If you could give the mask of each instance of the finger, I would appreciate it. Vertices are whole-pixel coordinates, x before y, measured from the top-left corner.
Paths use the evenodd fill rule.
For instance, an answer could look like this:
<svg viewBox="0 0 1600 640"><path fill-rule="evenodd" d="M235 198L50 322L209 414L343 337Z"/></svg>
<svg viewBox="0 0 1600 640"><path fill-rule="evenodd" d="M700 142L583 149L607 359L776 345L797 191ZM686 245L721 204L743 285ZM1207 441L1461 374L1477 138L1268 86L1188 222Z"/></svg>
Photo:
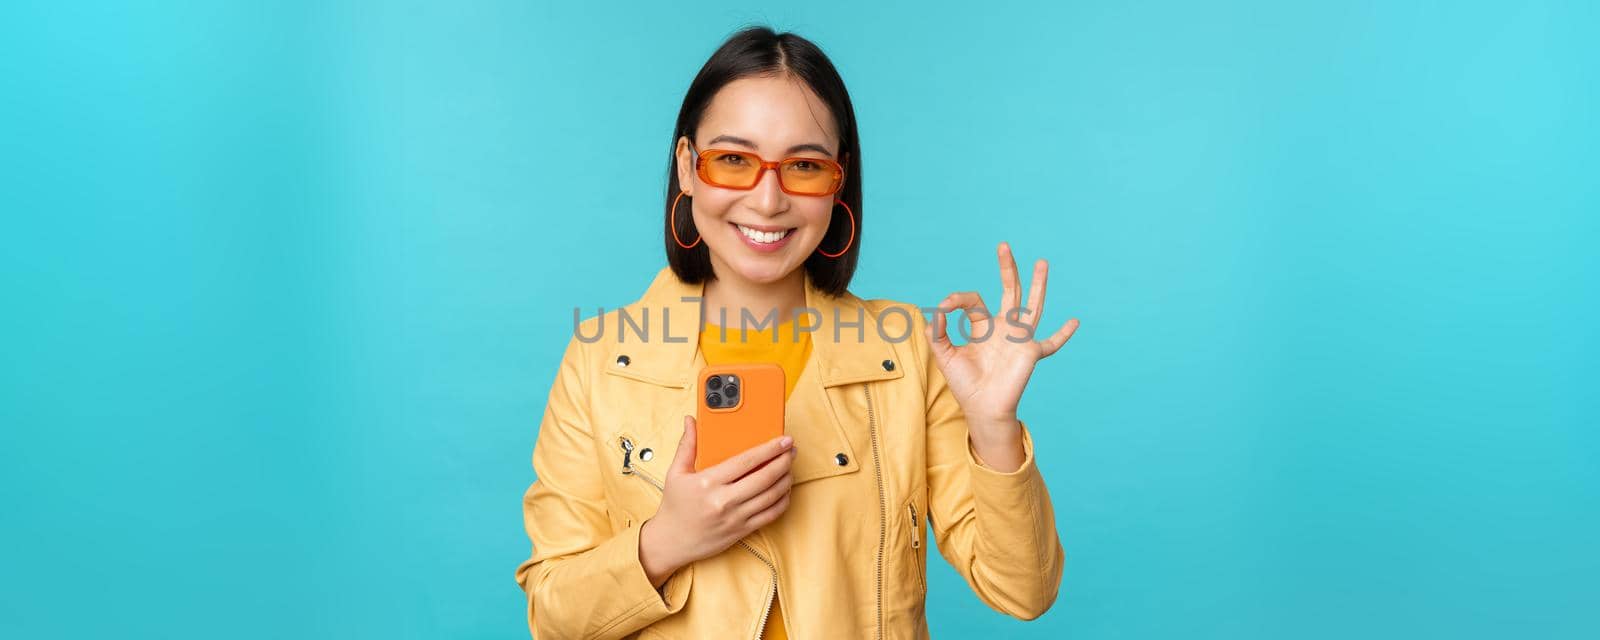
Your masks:
<svg viewBox="0 0 1600 640"><path fill-rule="evenodd" d="M790 502L791 493L785 491L773 505L751 517L747 522L747 526L752 530L756 530L771 523L780 517L786 510Z"/></svg>
<svg viewBox="0 0 1600 640"><path fill-rule="evenodd" d="M992 316L979 294L974 291L964 291L950 294L939 306L940 310L949 311L956 309L963 309L971 321L975 323L987 319Z"/></svg>
<svg viewBox="0 0 1600 640"><path fill-rule="evenodd" d="M770 485L743 502L739 508L740 520L747 520L771 507L786 495L792 489L793 473L785 473Z"/></svg>
<svg viewBox="0 0 1600 640"><path fill-rule="evenodd" d="M694 469L694 464L696 445L696 422L693 416L686 415L684 421L684 430L669 470L682 473L692 473Z"/></svg>
<svg viewBox="0 0 1600 640"><path fill-rule="evenodd" d="M951 342L947 333L947 323L945 311L935 311L933 320L928 326L930 346L933 353L941 360L953 350L954 346Z"/></svg>
<svg viewBox="0 0 1600 640"><path fill-rule="evenodd" d="M1075 317L1067 322L1058 331L1043 342L1043 355L1040 357L1047 357L1053 354L1063 346L1070 339L1077 329L1080 323Z"/></svg>
<svg viewBox="0 0 1600 640"><path fill-rule="evenodd" d="M1039 259L1035 263L1030 285L1030 290L1027 301L1028 312L1022 315L1023 321L1028 322L1032 327L1037 328L1038 322L1043 315L1048 272L1048 263L1043 259Z"/></svg>
<svg viewBox="0 0 1600 640"><path fill-rule="evenodd" d="M972 330L966 335L969 339L974 336L988 336L993 332L988 323L992 316L979 294L973 291L952 293L940 304L940 308L947 311L959 308L963 310Z"/></svg>
<svg viewBox="0 0 1600 640"><path fill-rule="evenodd" d="M1001 242L997 251L1003 288L1001 308L1001 313L1020 305L1020 285L1018 279L1018 271L1014 256L1008 243Z"/></svg>
<svg viewBox="0 0 1600 640"><path fill-rule="evenodd" d="M790 470L797 453L792 448L783 454L777 456L730 485L727 495L731 502L738 503L746 501L760 494L782 479Z"/></svg>
<svg viewBox="0 0 1600 640"><path fill-rule="evenodd" d="M756 467L790 448L793 442L790 436L784 435L767 441L752 447L706 470L715 481L726 484L734 482Z"/></svg>

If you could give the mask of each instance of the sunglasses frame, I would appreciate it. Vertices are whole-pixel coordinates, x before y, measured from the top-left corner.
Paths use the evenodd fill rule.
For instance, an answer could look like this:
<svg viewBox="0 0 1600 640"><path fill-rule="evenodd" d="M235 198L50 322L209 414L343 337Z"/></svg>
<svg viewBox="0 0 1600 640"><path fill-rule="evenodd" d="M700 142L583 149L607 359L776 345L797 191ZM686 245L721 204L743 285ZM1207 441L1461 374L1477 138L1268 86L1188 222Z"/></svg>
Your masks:
<svg viewBox="0 0 1600 640"><path fill-rule="evenodd" d="M849 154L844 154L839 162L831 159L799 156L791 156L778 161L767 161L754 152L742 150L709 148L696 153L695 169L697 176L704 182L715 187L737 190L751 190L757 187L769 169L775 169L781 191L790 195L820 197L832 196L842 189L845 178ZM825 164L835 172L834 186L830 191L822 193L810 193L790 190L783 181L781 168L784 163L801 160ZM713 181L709 178L707 164L712 154L727 154L729 153L750 159L754 163L759 164L756 180L748 186L743 187L724 184Z"/></svg>

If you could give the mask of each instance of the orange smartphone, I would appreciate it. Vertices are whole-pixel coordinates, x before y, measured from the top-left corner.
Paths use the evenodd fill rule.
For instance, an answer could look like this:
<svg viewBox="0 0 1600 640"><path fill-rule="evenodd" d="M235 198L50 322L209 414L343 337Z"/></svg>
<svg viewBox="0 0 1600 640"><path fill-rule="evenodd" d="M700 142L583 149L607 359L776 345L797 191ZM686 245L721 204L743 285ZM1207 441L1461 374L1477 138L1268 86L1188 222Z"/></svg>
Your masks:
<svg viewBox="0 0 1600 640"><path fill-rule="evenodd" d="M706 366L697 378L697 442L694 468L697 472L713 466L754 446L784 434L785 394L786 381L783 369L776 363L743 363Z"/></svg>

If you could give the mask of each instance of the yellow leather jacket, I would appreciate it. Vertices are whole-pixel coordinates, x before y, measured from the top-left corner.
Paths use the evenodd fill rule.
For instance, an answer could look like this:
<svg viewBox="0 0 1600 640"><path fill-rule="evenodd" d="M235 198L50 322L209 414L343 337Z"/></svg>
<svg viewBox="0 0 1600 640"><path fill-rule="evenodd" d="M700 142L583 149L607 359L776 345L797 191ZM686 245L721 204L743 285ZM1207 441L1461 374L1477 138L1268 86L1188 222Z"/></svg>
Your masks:
<svg viewBox="0 0 1600 640"><path fill-rule="evenodd" d="M696 409L695 375L705 363L698 347L701 286L687 284L663 267L640 300L622 309L586 319L567 346L541 420L532 459L536 477L523 498L524 521L533 551L514 573L527 596L530 633L540 640L604 638L758 638L776 588L791 639L927 638L924 612L928 527L941 553L986 605L1026 621L1042 615L1055 601L1065 563L1046 486L1034 462L1032 437L1023 423L1025 461L1017 471L1004 473L985 467L970 447L964 415L931 356L921 312L912 304L827 295L805 282L814 351L786 406L785 425L797 448L789 508L778 520L719 554L682 567L657 591L638 561L639 526L656 512L684 419Z"/></svg>

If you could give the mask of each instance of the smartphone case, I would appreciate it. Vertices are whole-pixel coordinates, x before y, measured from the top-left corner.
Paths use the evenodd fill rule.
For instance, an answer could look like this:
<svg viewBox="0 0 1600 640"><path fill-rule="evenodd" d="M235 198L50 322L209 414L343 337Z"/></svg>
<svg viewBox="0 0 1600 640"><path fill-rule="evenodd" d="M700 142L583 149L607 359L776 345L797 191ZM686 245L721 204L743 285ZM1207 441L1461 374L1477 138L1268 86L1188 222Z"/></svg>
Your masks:
<svg viewBox="0 0 1600 640"><path fill-rule="evenodd" d="M756 445L784 434L784 420L786 380L783 369L776 363L741 363L709 366L702 369L696 383L697 426L695 470L699 471L713 466ZM712 408L707 404L706 383L712 375L736 374L741 380L737 406L726 408Z"/></svg>

